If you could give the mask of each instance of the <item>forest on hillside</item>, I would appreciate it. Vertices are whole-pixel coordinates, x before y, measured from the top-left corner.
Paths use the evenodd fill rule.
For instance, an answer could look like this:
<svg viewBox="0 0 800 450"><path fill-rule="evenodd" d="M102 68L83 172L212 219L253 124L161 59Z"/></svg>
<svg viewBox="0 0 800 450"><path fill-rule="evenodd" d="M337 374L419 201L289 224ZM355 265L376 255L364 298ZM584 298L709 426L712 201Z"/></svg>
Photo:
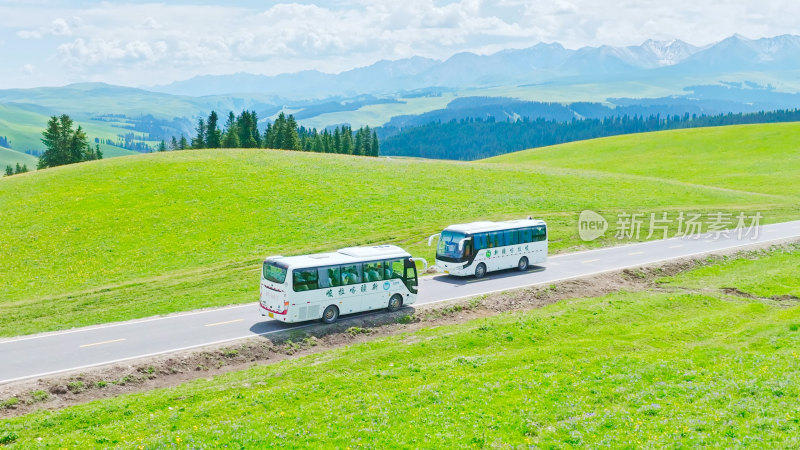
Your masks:
<svg viewBox="0 0 800 450"><path fill-rule="evenodd" d="M693 114L675 115L626 116L607 117L600 119L574 119L567 121L548 120L541 118L497 121L494 117L453 120L446 122L434 122L418 126L410 126L399 130L382 128L377 131L381 138L381 154L435 159L476 160L525 149L609 136L676 129L746 124L788 122L800 121L800 109L749 113L732 113L706 116Z"/></svg>

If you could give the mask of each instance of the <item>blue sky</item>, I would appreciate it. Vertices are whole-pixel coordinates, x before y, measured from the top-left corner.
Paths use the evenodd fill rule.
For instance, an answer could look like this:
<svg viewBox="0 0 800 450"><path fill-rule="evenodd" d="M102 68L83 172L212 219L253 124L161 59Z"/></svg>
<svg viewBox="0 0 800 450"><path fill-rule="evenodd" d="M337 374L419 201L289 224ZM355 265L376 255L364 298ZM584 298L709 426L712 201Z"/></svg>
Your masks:
<svg viewBox="0 0 800 450"><path fill-rule="evenodd" d="M0 88L28 87L97 81L133 86L165 84L197 75L243 72L273 74L313 69L332 73L370 64L381 59L398 59L416 55L443 59L463 50L486 54L506 48L525 48L540 42L560 42L570 49L590 45L637 45L650 38L660 40L681 39L696 45L706 45L736 33L752 38L800 33L800 2L779 0L670 1L512 0L487 1L475 0L413 0L380 2L359 0L278 2L244 1L229 2L190 0L165 2L123 1L0 0L0 56L4 62L0 75Z"/></svg>

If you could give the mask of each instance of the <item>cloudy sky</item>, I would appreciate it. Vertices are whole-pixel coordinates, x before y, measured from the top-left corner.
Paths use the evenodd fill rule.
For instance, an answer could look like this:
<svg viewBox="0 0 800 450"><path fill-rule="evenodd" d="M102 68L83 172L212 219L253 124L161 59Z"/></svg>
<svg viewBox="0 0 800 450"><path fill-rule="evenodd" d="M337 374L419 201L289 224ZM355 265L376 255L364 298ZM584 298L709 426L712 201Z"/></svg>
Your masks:
<svg viewBox="0 0 800 450"><path fill-rule="evenodd" d="M133 86L165 84L200 74L221 74L241 72L273 74L315 69L327 72L338 72L384 59L397 59L416 55L442 59L461 51L489 53L505 48L525 48L540 42L559 42L570 49L588 45L637 45L649 38L664 40L679 38L695 45L705 45L737 33L753 38L800 33L800 3L795 0L547 0L451 1L417 0L390 1L328 0L287 2L182 0L169 2L61 0L0 0L0 88L62 85L74 82L97 81Z"/></svg>

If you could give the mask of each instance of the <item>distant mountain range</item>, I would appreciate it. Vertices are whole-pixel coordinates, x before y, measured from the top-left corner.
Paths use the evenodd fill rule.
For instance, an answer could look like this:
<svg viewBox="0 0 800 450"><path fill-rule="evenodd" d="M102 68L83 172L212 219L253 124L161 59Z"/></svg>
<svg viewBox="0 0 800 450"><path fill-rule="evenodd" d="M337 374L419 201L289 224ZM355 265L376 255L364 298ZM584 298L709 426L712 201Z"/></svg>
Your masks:
<svg viewBox="0 0 800 450"><path fill-rule="evenodd" d="M459 53L443 61L417 57L393 61L380 61L372 65L334 74L311 71L269 76L242 73L229 75L200 76L162 86L147 88L153 91L179 95L200 96L240 93L254 93L278 96L295 100L324 98L333 96L348 97L366 94L381 95L395 94L433 87L459 89L526 83L540 83L567 78L575 80L640 75L688 76L692 75L752 71L783 71L800 69L800 36L788 35L750 40L738 34L712 45L697 47L679 40L667 41L649 40L638 46L619 47L605 46L568 49L557 43L541 43L526 49L501 51L490 55Z"/></svg>

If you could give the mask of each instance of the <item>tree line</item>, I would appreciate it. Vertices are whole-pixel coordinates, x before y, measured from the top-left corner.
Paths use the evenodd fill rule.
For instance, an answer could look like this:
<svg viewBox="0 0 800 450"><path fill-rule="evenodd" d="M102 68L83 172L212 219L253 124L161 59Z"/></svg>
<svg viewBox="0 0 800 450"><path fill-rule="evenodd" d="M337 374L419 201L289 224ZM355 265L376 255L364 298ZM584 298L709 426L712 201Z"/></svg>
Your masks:
<svg viewBox="0 0 800 450"><path fill-rule="evenodd" d="M258 119L256 111L245 111L237 115L230 111L223 127L219 126L220 117L212 110L207 118L200 118L195 128L196 135L189 142L183 134L179 139L173 136L168 144L163 140L158 146L158 151L212 148L264 148L347 154L366 156L379 156L380 145L376 131L366 126L355 131L348 125L337 126L333 130L325 129L321 132L314 128L306 128L298 125L293 115L281 112L273 122L268 124L262 134L258 127Z"/></svg>
<svg viewBox="0 0 800 450"><path fill-rule="evenodd" d="M29 171L26 164L21 165L18 163L16 163L16 167L12 167L11 165L7 165L5 169L5 175L8 176L14 175L16 174L25 173Z"/></svg>
<svg viewBox="0 0 800 450"><path fill-rule="evenodd" d="M521 119L514 121L496 121L492 118L452 120L448 122L433 122L425 125L406 127L393 134L383 136L381 142L383 154L441 159L474 160L525 149L608 136L675 129L761 123L791 122L800 121L800 109L748 113L732 113L716 115L682 115L619 116L600 119L574 119L570 121L558 121L542 119Z"/></svg>
<svg viewBox="0 0 800 450"><path fill-rule="evenodd" d="M0 136L0 146L8 148L12 148L10 142L6 136Z"/></svg>

